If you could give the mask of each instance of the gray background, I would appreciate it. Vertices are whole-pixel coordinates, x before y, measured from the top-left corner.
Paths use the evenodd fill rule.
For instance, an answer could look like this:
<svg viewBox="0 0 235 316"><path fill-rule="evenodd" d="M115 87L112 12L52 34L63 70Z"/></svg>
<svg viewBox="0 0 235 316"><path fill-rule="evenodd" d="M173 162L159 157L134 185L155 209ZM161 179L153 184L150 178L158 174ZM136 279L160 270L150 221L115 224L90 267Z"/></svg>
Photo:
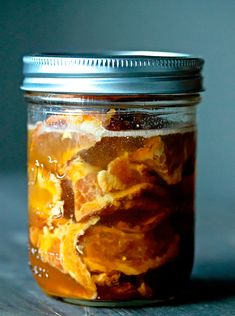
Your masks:
<svg viewBox="0 0 235 316"><path fill-rule="evenodd" d="M203 101L199 109L198 182L198 195L203 195L231 197L235 191L235 126L234 122L235 114L235 17L235 0L217 0L118 0L35 0L7 1L1 0L0 21L0 65L1 73L0 80L1 102L0 165L0 172L6 172L20 170L25 170L26 150L25 142L26 108L19 88L22 78L22 69L21 60L23 55L28 53L49 51L70 52L90 51L107 49L162 50L192 53L204 57L206 62L204 72L206 91L203 95Z"/></svg>
<svg viewBox="0 0 235 316"><path fill-rule="evenodd" d="M235 0L68 0L0 0L0 164L0 203L1 207L0 228L0 315L131 315L132 311L125 310L77 309L76 306L62 304L43 295L33 281L27 268L26 201L26 107L19 87L22 80L22 56L29 53L51 51L70 52L90 51L107 49L128 50L161 50L193 53L204 57L206 62L204 72L206 91L203 95L203 101L199 108L199 133L198 156L196 253L191 287L186 302L181 306L156 309L139 309L132 312L137 315L209 315L218 316L235 315L235 160Z"/></svg>

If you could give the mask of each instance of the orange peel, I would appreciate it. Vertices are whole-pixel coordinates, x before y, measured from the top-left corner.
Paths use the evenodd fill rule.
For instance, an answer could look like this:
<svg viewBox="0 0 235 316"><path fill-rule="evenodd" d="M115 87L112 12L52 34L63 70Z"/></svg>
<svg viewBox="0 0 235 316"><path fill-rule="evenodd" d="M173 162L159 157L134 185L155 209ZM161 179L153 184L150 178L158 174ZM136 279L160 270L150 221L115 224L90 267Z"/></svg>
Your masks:
<svg viewBox="0 0 235 316"><path fill-rule="evenodd" d="M81 250L79 250L79 242L78 238L83 235L87 229L91 226L96 224L99 219L98 217L94 217L83 223L72 223L66 226L64 234L62 234L60 248L61 257L61 261L64 271L70 275L74 279L82 286L86 289L87 293L87 298L93 299L97 296L96 288L95 284L88 269L86 265L83 261L80 255Z"/></svg>

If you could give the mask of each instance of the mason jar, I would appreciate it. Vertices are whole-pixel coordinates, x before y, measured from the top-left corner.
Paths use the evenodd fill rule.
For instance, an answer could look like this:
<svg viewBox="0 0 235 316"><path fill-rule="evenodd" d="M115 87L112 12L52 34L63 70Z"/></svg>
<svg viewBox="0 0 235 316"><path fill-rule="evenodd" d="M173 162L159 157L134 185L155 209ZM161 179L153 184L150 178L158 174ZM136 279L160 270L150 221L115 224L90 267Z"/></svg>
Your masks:
<svg viewBox="0 0 235 316"><path fill-rule="evenodd" d="M196 144L196 111L202 89L201 72L204 60L189 55L158 52L107 52L99 54L43 54L24 57L24 79L22 87L28 106L28 176L29 250L30 264L35 280L45 293L73 303L94 306L145 305L172 299L180 292L189 279L193 264L194 244L194 207Z"/></svg>

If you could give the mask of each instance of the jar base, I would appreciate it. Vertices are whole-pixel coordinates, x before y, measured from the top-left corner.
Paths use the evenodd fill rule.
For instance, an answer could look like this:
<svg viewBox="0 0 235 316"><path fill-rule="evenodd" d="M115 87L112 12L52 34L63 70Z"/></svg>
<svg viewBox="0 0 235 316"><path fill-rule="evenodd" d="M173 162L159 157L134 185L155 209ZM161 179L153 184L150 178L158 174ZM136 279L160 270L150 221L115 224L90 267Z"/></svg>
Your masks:
<svg viewBox="0 0 235 316"><path fill-rule="evenodd" d="M176 298L173 296L169 297L159 299L139 300L138 300L108 301L101 301L103 300L97 301L87 300L68 298L61 298L59 299L67 303L71 303L77 305L87 306L92 307L137 307L155 305L161 305L172 301Z"/></svg>

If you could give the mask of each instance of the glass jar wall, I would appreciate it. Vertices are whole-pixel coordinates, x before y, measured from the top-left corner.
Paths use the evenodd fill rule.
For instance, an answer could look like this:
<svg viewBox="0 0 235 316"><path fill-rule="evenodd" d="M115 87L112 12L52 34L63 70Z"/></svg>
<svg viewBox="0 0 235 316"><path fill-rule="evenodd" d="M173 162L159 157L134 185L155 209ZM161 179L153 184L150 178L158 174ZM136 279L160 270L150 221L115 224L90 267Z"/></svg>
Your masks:
<svg viewBox="0 0 235 316"><path fill-rule="evenodd" d="M28 180L29 214L29 252L31 268L35 279L45 293L71 302L88 305L118 306L150 304L170 299L183 288L190 276L193 263L194 243L194 196L196 149L196 109L201 97L197 93L131 94L94 94L35 91L26 89L25 96L28 106Z"/></svg>
<svg viewBox="0 0 235 316"><path fill-rule="evenodd" d="M197 96L164 98L156 97L146 101L138 97L101 98L73 96L68 98L58 95L49 96L54 100L48 103L48 95L28 94L29 110L28 142L29 208L29 233L31 266L36 280L45 292L52 295L67 298L109 301L144 299L163 299L172 296L187 280L191 271L193 259L195 152L196 136L195 115Z"/></svg>

